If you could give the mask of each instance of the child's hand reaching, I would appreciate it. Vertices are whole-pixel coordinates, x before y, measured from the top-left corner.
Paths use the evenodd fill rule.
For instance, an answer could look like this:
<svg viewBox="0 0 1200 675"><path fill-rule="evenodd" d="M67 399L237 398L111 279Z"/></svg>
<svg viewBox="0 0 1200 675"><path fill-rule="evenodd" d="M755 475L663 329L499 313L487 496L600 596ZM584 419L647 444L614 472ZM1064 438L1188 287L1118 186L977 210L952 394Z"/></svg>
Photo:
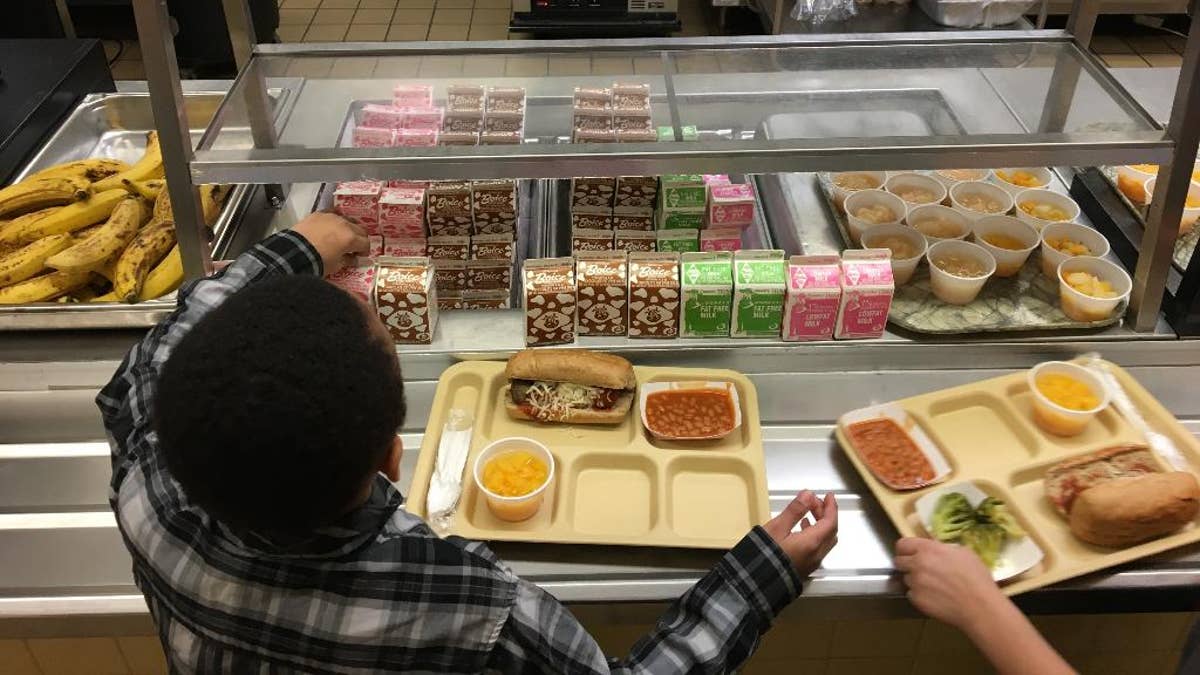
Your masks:
<svg viewBox="0 0 1200 675"><path fill-rule="evenodd" d="M820 501L811 491L803 490L780 513L762 527L766 531L790 559L798 574L803 577L809 577L820 565L822 560L836 544L838 527L837 504L832 494L828 494ZM815 522L810 523L805 517L811 513ZM797 523L802 527L800 532L792 532Z"/></svg>
<svg viewBox="0 0 1200 675"><path fill-rule="evenodd" d="M301 235L315 248L322 258L325 274L330 275L353 263L356 255L369 253L369 241L364 229L360 226L332 213L314 212L292 227L292 231Z"/></svg>
<svg viewBox="0 0 1200 675"><path fill-rule="evenodd" d="M908 596L917 609L929 616L964 630L981 614L986 614L994 603L1005 600L990 572L977 555L967 548L923 538L903 538L896 543L895 567L905 573L904 580L909 589Z"/></svg>

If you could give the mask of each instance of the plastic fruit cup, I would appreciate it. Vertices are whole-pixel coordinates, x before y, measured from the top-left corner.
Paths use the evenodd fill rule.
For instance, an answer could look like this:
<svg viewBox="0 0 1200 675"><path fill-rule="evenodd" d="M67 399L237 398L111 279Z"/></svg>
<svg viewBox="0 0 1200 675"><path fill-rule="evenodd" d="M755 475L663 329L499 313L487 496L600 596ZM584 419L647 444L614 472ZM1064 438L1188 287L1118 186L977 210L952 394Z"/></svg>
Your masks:
<svg viewBox="0 0 1200 675"><path fill-rule="evenodd" d="M1076 364L1059 361L1050 361L1039 364L1027 372L1027 383L1033 398L1033 417L1038 426L1047 432L1059 436L1074 436L1080 434L1094 417L1109 404L1110 398L1109 392L1100 379L1089 370ZM1092 409L1082 411L1065 408L1055 403L1046 397L1037 389L1036 382L1038 377L1051 374L1064 375L1080 382L1089 388L1099 400L1099 405Z"/></svg>
<svg viewBox="0 0 1200 675"><path fill-rule="evenodd" d="M473 470L475 484L485 497L489 509L495 517L501 520L512 522L524 521L534 516L542 504L547 487L553 482L555 471L555 464L553 456L545 445L533 439L521 437L511 437L498 440L486 446L476 459ZM548 465L547 479L538 487L526 495L511 497L496 495L486 488L482 479L482 472L488 461L497 456L516 451L526 451L538 457Z"/></svg>
<svg viewBox="0 0 1200 675"><path fill-rule="evenodd" d="M1016 194L1015 201L1016 209L1015 213L1018 218L1033 225L1039 232L1047 225L1058 222L1074 222L1080 216L1080 206L1071 198L1051 190L1039 189L1026 189ZM1068 217L1064 220L1048 220L1036 217L1022 210L1019 205L1026 202L1051 205L1064 211Z"/></svg>
<svg viewBox="0 0 1200 675"><path fill-rule="evenodd" d="M949 191L951 206L972 221L989 216L1004 215L1011 211L1014 204L1012 195L1003 189L992 183L980 181L968 181L958 183L951 187ZM974 198L981 198L999 203L999 210L993 211L976 211L964 205Z"/></svg>
<svg viewBox="0 0 1200 675"><path fill-rule="evenodd" d="M996 269L996 262L989 252L979 245L964 241L946 240L933 244L928 250L927 255L930 262L931 288L937 298L948 304L964 305L973 301ZM933 262L943 255L972 258L983 267L984 274L976 277L966 277L952 274L939 267Z"/></svg>
<svg viewBox="0 0 1200 675"><path fill-rule="evenodd" d="M1019 167L998 169L994 171L991 180L997 185L1014 195L1026 189L1035 188L1045 188L1050 184L1052 177L1051 171L1044 167ZM1011 177L1017 172L1024 172L1032 175L1036 180L1036 186L1025 186L1007 181L1003 176Z"/></svg>
<svg viewBox="0 0 1200 675"><path fill-rule="evenodd" d="M912 201L904 200L910 210L926 204L939 205L947 196L947 189L942 183L931 177L915 173L898 173L890 176L884 185L885 190L904 199L903 195L906 191L915 190L930 192L931 198L925 201Z"/></svg>
<svg viewBox="0 0 1200 675"><path fill-rule="evenodd" d="M1146 182L1157 176L1157 166L1154 172L1145 171L1130 166L1118 166L1117 171L1117 180L1118 188L1133 204L1148 204L1150 191L1146 189Z"/></svg>
<svg viewBox="0 0 1200 675"><path fill-rule="evenodd" d="M1050 246L1047 241L1051 239L1065 239L1082 243L1090 249L1090 255L1094 257L1104 257L1109 253L1110 247L1108 240L1100 233L1092 228L1078 223L1054 223L1043 228L1041 232L1041 266L1043 274L1048 278L1055 279L1057 275L1058 267L1063 261L1073 257Z"/></svg>
<svg viewBox="0 0 1200 675"><path fill-rule="evenodd" d="M949 169L935 171L930 175L948 188L952 188L957 183L969 181L985 181L990 179L993 172L989 169Z"/></svg>
<svg viewBox="0 0 1200 675"><path fill-rule="evenodd" d="M927 250L927 243L925 238L921 233L910 227L899 224L884 224L874 226L866 230L862 236L862 244L864 248L887 248L877 243L882 239L892 237L899 237L910 243L916 252L913 256L906 258L897 258L893 252L890 260L895 284L900 285L908 282L911 278Z"/></svg>
<svg viewBox="0 0 1200 675"><path fill-rule="evenodd" d="M970 232L971 222L967 217L958 211L949 207L938 204L916 206L910 210L906 219L907 224L921 232L930 244L943 240L958 240L965 239Z"/></svg>
<svg viewBox="0 0 1200 675"><path fill-rule="evenodd" d="M839 208L844 208L845 200L852 194L860 190L857 189L844 188L836 184L836 180L838 176L861 176L868 177L874 181L876 185L876 189L882 189L887 179L887 172L881 171L856 171L852 172L833 173L830 178L833 188L834 200Z"/></svg>
<svg viewBox="0 0 1200 675"><path fill-rule="evenodd" d="M1083 322L1097 321L1109 318L1120 303L1127 299L1132 289L1132 280L1126 271L1117 264L1101 258L1089 256L1077 256L1063 261L1058 268L1061 308L1066 315L1073 320ZM1109 298L1098 298L1083 293L1070 286L1066 279L1067 274L1076 272L1086 272L1110 284L1116 296Z"/></svg>
<svg viewBox="0 0 1200 675"><path fill-rule="evenodd" d="M1186 202L1180 224L1180 236L1190 233L1195 226L1198 219L1200 219L1200 205L1192 207L1187 207ZM1194 202L1192 203L1200 204L1200 183L1194 180L1190 182L1187 200ZM1146 204L1151 203L1156 182L1156 178L1152 178L1146 182L1145 187L1147 199Z"/></svg>
<svg viewBox="0 0 1200 675"><path fill-rule="evenodd" d="M859 244L863 233L869 228L879 224L899 224L905 217L907 208L905 203L898 197L883 190L872 189L853 192L846 199L845 205L849 227L849 233L854 244ZM894 218L888 221L877 223L859 218L855 214L860 208L884 206L892 212Z"/></svg>
<svg viewBox="0 0 1200 675"><path fill-rule="evenodd" d="M1011 216L992 216L976 221L973 228L975 242L989 252L996 261L995 277L1013 277L1019 272L1033 250L1038 247L1040 240L1039 234L1031 225ZM1024 246L1020 249L1012 249L996 246L986 240L988 235L1002 235L1016 239Z"/></svg>

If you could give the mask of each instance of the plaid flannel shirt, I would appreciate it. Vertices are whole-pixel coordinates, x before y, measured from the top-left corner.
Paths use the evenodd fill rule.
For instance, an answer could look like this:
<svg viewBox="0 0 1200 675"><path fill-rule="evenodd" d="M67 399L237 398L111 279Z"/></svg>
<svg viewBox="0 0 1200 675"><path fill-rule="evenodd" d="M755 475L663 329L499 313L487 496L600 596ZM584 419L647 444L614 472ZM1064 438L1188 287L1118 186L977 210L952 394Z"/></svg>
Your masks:
<svg viewBox="0 0 1200 675"><path fill-rule="evenodd" d="M800 593L801 583L788 560L761 528L755 528L674 605L624 659L607 659L593 638L561 603L533 584L517 578L483 543L435 536L424 522L401 509L402 496L380 475L367 502L336 523L299 540L230 530L190 502L168 471L158 446L152 418L157 374L178 341L208 312L241 288L269 276L322 273L320 256L302 236L286 231L267 239L215 276L182 287L177 309L130 351L115 376L97 397L112 448L111 505L132 558L134 578L146 599L173 672L269 673L292 672L353 673L382 672L713 673L733 670L749 656L777 613Z"/></svg>

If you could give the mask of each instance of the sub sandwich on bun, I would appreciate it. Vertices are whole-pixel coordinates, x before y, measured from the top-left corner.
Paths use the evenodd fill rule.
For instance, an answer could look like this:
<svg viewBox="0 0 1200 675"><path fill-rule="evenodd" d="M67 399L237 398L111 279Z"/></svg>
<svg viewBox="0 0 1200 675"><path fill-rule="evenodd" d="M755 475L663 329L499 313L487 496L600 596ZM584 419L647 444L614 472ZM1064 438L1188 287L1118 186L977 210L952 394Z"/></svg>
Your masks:
<svg viewBox="0 0 1200 675"><path fill-rule="evenodd" d="M1168 471L1148 447L1130 443L1060 463L1047 471L1044 482L1047 498L1068 521L1072 532L1080 540L1096 545L1117 548L1126 547L1171 533L1194 521L1200 512L1200 483L1192 473L1184 471Z"/></svg>
<svg viewBox="0 0 1200 675"><path fill-rule="evenodd" d="M615 355L575 349L529 349L517 353L509 359L505 373L510 383L501 391L507 414L514 419L581 424L620 424L629 412L635 396L636 384L632 363Z"/></svg>

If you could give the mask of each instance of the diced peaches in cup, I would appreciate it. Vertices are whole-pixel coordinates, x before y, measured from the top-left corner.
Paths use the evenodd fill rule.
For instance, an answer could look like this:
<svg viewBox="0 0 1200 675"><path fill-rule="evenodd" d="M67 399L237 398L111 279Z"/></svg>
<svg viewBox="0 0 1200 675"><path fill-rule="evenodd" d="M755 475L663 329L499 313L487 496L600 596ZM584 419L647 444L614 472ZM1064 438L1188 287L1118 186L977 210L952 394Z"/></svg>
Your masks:
<svg viewBox="0 0 1200 675"><path fill-rule="evenodd" d="M543 503L546 491L554 479L555 465L553 456L546 446L532 438L512 437L498 440L486 446L476 459L473 471L475 484L484 496L489 509L496 518L513 523L527 520L535 515Z"/></svg>
<svg viewBox="0 0 1200 675"><path fill-rule="evenodd" d="M1117 166L1117 181L1118 189L1134 204L1143 205L1149 203L1149 192L1146 187L1146 182L1157 176L1159 165L1147 164Z"/></svg>
<svg viewBox="0 0 1200 675"><path fill-rule="evenodd" d="M1033 250L1037 248L1040 242L1040 235L1031 225L1011 216L992 216L976 221L973 227L973 237L975 242L989 252L996 261L995 277L1010 277L1018 274Z"/></svg>
<svg viewBox="0 0 1200 675"><path fill-rule="evenodd" d="M1104 257L1110 252L1109 241L1099 232L1088 226L1077 223L1054 223L1043 228L1041 232L1041 270L1048 279L1057 279L1058 266L1066 259L1077 256Z"/></svg>
<svg viewBox="0 0 1200 675"><path fill-rule="evenodd" d="M992 181L1011 194L1015 195L1025 189L1038 188L1046 188L1051 182L1052 175L1050 169L1043 167L1023 167L1019 168L1010 168L994 169L992 177Z"/></svg>
<svg viewBox="0 0 1200 675"><path fill-rule="evenodd" d="M927 250L927 243L925 237L913 228L899 224L885 224L873 226L862 234L862 244L864 248L891 250L890 260L895 284L900 285L907 283L911 278Z"/></svg>
<svg viewBox="0 0 1200 675"><path fill-rule="evenodd" d="M1200 182L1192 180L1189 186L1180 223L1180 236L1190 233L1200 216ZM1157 178L1153 178L1146 182L1146 188L1147 204L1151 203Z"/></svg>
<svg viewBox="0 0 1200 675"><path fill-rule="evenodd" d="M964 305L973 301L996 270L996 261L988 251L979 245L965 241L948 240L935 243L928 249L927 256L930 263L931 289L938 299L949 304Z"/></svg>
<svg viewBox="0 0 1200 675"><path fill-rule="evenodd" d="M887 179L887 172L881 171L858 171L856 172L845 172L835 173L830 176L833 187L833 197L837 206L844 209L845 200L853 193L861 190L882 189Z"/></svg>
<svg viewBox="0 0 1200 675"><path fill-rule="evenodd" d="M940 204L947 196L947 188L935 178L912 172L892 174L886 182L884 189L889 192L901 198L908 206L909 210L923 205L934 204Z"/></svg>
<svg viewBox="0 0 1200 675"><path fill-rule="evenodd" d="M900 224L908 211L905 203L898 197L883 190L869 189L852 193L845 201L845 205L851 240L856 245L860 243L862 234L870 227L882 224Z"/></svg>
<svg viewBox="0 0 1200 675"><path fill-rule="evenodd" d="M931 245L941 240L958 240L965 239L970 232L971 226L971 221L967 216L952 208L938 204L914 207L910 210L906 219L907 224L920 232Z"/></svg>
<svg viewBox="0 0 1200 675"><path fill-rule="evenodd" d="M1086 256L1079 256L1063 260L1058 269L1061 308L1068 317L1076 321L1085 322L1099 321L1109 318L1120 304L1129 296L1132 289L1132 280L1126 271L1117 264L1101 258Z"/></svg>
<svg viewBox="0 0 1200 675"><path fill-rule="evenodd" d="M974 181L958 183L952 186L949 191L951 206L972 221L985 217L996 215L1005 215L1013 209L1013 196L992 182Z"/></svg>
<svg viewBox="0 0 1200 675"><path fill-rule="evenodd" d="M1074 436L1082 433L1095 416L1110 403L1110 393L1100 378L1088 369L1073 363L1058 361L1050 361L1039 364L1027 372L1027 382L1033 401L1032 415L1036 424L1048 433L1060 436Z"/></svg>
<svg viewBox="0 0 1200 675"><path fill-rule="evenodd" d="M1077 220L1081 212L1078 204L1071 198L1055 191L1042 189L1028 189L1020 192L1015 196L1016 216L1022 220L1029 223L1039 230L1050 224L1058 222L1073 222Z"/></svg>

